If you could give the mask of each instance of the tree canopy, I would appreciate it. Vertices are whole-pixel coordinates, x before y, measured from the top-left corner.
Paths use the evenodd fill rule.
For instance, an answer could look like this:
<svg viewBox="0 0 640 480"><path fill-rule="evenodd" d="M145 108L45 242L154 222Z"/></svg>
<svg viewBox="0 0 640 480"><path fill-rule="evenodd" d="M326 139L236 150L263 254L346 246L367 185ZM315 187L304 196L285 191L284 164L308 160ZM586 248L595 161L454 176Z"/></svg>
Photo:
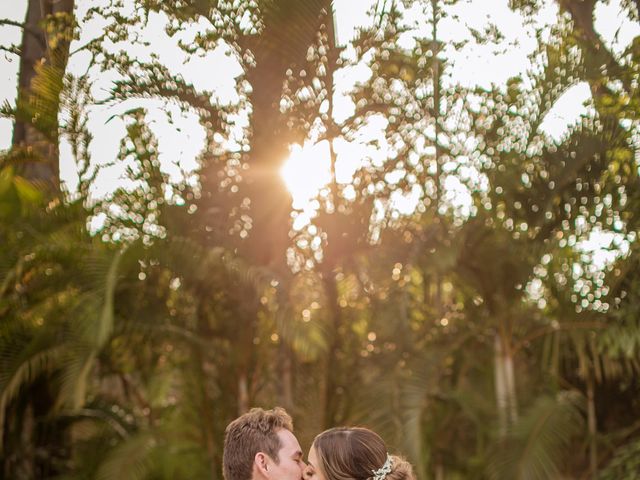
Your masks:
<svg viewBox="0 0 640 480"><path fill-rule="evenodd" d="M338 425L368 425L382 435L392 451L407 455L420 478L463 479L636 478L640 440L639 212L640 4L636 1L510 1L503 11L523 27L515 34L479 1L417 0L375 2L353 39L339 39L338 3L327 0L28 1L25 23L0 19L4 27L23 29L21 45L3 45L4 53L20 60L16 101L2 106L2 115L14 121L12 145L0 154L0 478L126 479L221 478L223 435L227 423L253 406L284 406L291 412L303 449L323 429ZM464 51L499 71L506 50L532 45L526 67L503 83L482 84L464 77ZM589 93L579 117L557 133L547 124L577 88ZM636 38L602 33L605 9L613 9ZM126 173L112 191L98 196L97 189L114 168ZM286 183L281 170L292 163L294 151L304 168ZM181 163L179 148L198 149L192 168ZM61 166L73 163L76 183L60 181ZM171 131L185 144L167 150ZM308 180L315 175L327 177L316 190Z"/></svg>

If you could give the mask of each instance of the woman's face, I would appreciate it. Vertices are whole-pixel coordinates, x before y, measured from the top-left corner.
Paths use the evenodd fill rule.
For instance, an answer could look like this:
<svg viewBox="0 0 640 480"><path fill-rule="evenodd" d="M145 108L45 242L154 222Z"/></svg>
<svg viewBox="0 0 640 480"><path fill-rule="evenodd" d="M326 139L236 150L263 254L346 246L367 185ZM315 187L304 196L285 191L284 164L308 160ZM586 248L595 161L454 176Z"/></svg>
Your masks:
<svg viewBox="0 0 640 480"><path fill-rule="evenodd" d="M309 452L308 457L307 464L307 468L304 476L305 480L327 480L321 471L319 466L320 464L315 447L312 445Z"/></svg>

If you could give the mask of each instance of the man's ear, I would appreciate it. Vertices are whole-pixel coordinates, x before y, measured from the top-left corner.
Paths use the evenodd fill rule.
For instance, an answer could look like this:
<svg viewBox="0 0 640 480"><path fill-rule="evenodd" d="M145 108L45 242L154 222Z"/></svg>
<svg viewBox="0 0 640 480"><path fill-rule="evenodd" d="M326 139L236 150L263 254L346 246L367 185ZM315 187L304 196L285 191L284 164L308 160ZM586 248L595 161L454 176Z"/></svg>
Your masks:
<svg viewBox="0 0 640 480"><path fill-rule="evenodd" d="M267 455L263 452L257 452L254 458L254 464L260 474L265 477L268 477L269 471L269 459Z"/></svg>

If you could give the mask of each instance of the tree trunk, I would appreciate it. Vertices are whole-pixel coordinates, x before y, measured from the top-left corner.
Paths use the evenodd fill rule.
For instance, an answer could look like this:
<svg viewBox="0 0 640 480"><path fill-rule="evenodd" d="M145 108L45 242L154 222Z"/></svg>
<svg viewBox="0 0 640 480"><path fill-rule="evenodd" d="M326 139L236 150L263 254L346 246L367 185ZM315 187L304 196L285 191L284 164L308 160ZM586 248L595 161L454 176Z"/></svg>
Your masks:
<svg viewBox="0 0 640 480"><path fill-rule="evenodd" d="M15 120L12 141L12 146L17 172L28 180L44 184L53 196L59 194L58 116L59 98L69 53L69 47L73 25L74 0L29 0L22 38ZM62 460L68 453L61 451L66 433L50 423L49 416L54 405L56 396L49 378L42 376L20 395L9 410L16 416L5 423L1 434L4 441L0 453L3 472L6 478L39 478L56 476ZM55 24L61 28L44 29L45 24L54 14L57 18Z"/></svg>
<svg viewBox="0 0 640 480"><path fill-rule="evenodd" d="M594 381L591 373L588 373L587 378L587 395L588 407L587 411L588 417L589 443L589 454L590 478L595 479L597 478L598 463L597 456L597 421L595 405L594 385Z"/></svg>
<svg viewBox="0 0 640 480"><path fill-rule="evenodd" d="M444 480L445 478L444 471L444 467L441 461L439 460L438 460L435 466L435 470L434 477L435 480Z"/></svg>
<svg viewBox="0 0 640 480"><path fill-rule="evenodd" d="M245 413L249 410L249 395L248 380L246 372L241 372L238 378L238 415L241 415Z"/></svg>
<svg viewBox="0 0 640 480"><path fill-rule="evenodd" d="M252 225L247 244L250 256L257 264L281 270L286 267L286 250L289 245L291 198L280 172L289 152L289 139L286 115L279 111L287 69L296 66L304 65L308 48L314 41L319 25L320 13L324 5L330 3L325 0L317 0L302 2L295 0L282 0L265 7L264 16L264 28L256 44L250 47L254 55L256 65L246 75L252 87L250 98L252 108L250 149L244 194L251 200L250 211ZM299 24L296 28L292 30L291 25Z"/></svg>
<svg viewBox="0 0 640 480"><path fill-rule="evenodd" d="M494 341L494 377L496 401L497 409L498 413L499 431L501 437L506 436L508 425L508 396L506 382L506 377L502 345L500 337L496 334Z"/></svg>
<svg viewBox="0 0 640 480"><path fill-rule="evenodd" d="M509 349L505 351L504 359L505 365L505 373L507 388L509 403L509 417L511 424L518 420L518 408L516 391L514 367L514 361L512 352Z"/></svg>
<svg viewBox="0 0 640 480"><path fill-rule="evenodd" d="M499 333L496 333L494 340L494 361L495 365L494 372L496 400L498 414L500 435L504 437L508 431L508 427L516 421L518 416L517 401L515 386L515 379L512 354L510 350Z"/></svg>
<svg viewBox="0 0 640 480"><path fill-rule="evenodd" d="M203 352L198 348L195 353L194 363L193 367L196 371L198 403L201 419L201 430L206 448L209 463L211 470L211 478L215 478L219 465L216 461L216 457L220 447L216 441L216 436L214 430L214 421L212 408L213 404L211 400L212 396L207 387L208 381L208 377L215 368L212 363ZM152 419L150 416L150 424Z"/></svg>
<svg viewBox="0 0 640 480"><path fill-rule="evenodd" d="M5 473L3 478L19 480L30 480L34 478L49 478L57 476L64 461L68 460L69 453L65 448L68 441L68 432L61 428L51 416L56 396L53 391L55 387L50 378L43 375L35 380L25 391L14 399L7 409L7 416L3 425L2 438L2 444L0 448L0 460L2 464L0 473Z"/></svg>
<svg viewBox="0 0 640 480"><path fill-rule="evenodd" d="M280 378L279 393L279 402L281 406L288 410L292 410L294 407L293 390L293 376L292 372L293 364L293 354L287 342L281 341L279 344L279 374Z"/></svg>
<svg viewBox="0 0 640 480"><path fill-rule="evenodd" d="M22 420L23 421L20 438L20 445L23 450L19 455L17 463L13 472L17 479L28 479L35 478L36 463L34 439L35 425L33 404L29 403L26 408Z"/></svg>
<svg viewBox="0 0 640 480"><path fill-rule="evenodd" d="M322 417L324 429L343 423L348 407L341 389L349 383L342 372L348 370L340 359L340 353L343 349L344 323L343 311L339 304L338 288L336 274L338 266L344 263L345 255L356 253L358 237L346 234L345 223L346 218L339 208L341 201L339 194L336 173L337 156L333 143L340 133L340 127L334 123L333 115L334 109L334 73L338 67L339 50L336 42L335 19L331 12L330 2L326 2L327 13L326 18L328 51L327 56L327 71L324 81L328 94L329 106L325 123L327 132L326 139L329 143L330 165L330 192L323 216L317 219L328 241L323 253L324 258L321 270L322 282L330 317L331 329L328 333L328 351L324 384L324 409Z"/></svg>
<svg viewBox="0 0 640 480"><path fill-rule="evenodd" d="M266 5L264 12L264 28L256 45L252 47L256 66L248 72L247 78L253 88L250 97L252 107L250 151L247 157L248 170L245 176L244 196L250 200L251 229L245 246L247 256L254 265L267 267L284 278L290 275L285 256L289 245L291 198L280 172L289 152L289 139L285 114L281 113L280 106L287 69L295 65L304 65L307 49L314 42L320 23L321 9L331 4L326 0L301 1L297 0L286 0ZM282 372L279 395L292 409L293 405L291 366L291 352L287 345L278 350L278 362ZM284 32L293 32L294 38ZM297 25L292 31L291 25Z"/></svg>
<svg viewBox="0 0 640 480"><path fill-rule="evenodd" d="M339 303L335 272L332 270L325 269L322 274L322 279L331 317L331 326L327 361L324 394L324 402L323 427L326 429L335 426L339 423L338 414L340 380L339 375L341 370L339 360L339 354L342 347L341 339L343 334L342 329L342 313Z"/></svg>
<svg viewBox="0 0 640 480"><path fill-rule="evenodd" d="M23 148L28 154L27 159L20 162L19 169L20 174L29 180L43 183L49 187L54 194L59 193L59 173L58 116L60 93L68 59L71 34L73 27L74 0L29 0L22 39L20 68L18 78L17 112L12 141L13 149ZM60 30L50 31L43 30L43 23L55 15L62 26Z"/></svg>

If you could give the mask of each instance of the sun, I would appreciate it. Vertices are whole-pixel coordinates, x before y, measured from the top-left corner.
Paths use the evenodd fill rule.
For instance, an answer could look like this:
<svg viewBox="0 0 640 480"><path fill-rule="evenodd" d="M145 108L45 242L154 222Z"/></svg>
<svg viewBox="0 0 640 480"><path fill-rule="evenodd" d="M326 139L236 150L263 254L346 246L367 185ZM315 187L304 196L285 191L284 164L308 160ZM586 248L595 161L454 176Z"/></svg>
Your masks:
<svg viewBox="0 0 640 480"><path fill-rule="evenodd" d="M293 199L293 209L306 210L310 202L318 195L319 191L331 181L331 166L329 145L328 141L324 140L314 144L307 142L302 146L295 144L291 146L289 156L282 167L280 172Z"/></svg>

